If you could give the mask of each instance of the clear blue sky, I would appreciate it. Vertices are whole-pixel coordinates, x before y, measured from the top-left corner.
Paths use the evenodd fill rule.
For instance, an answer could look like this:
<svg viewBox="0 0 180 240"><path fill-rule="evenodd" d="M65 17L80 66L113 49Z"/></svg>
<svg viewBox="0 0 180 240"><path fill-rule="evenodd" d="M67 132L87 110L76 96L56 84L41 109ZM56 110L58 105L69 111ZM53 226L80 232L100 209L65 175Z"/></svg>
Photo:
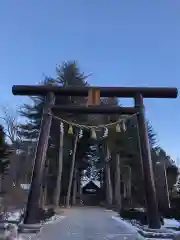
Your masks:
<svg viewBox="0 0 180 240"><path fill-rule="evenodd" d="M88 82L94 85L121 86L160 86L167 87L169 86L180 87L180 0L153 0L149 1L141 0L105 0L93 0L89 1L81 0L16 0L1 0L0 5L0 79L1 83L0 94L0 98L1 104L9 104L15 107L23 101L22 97L12 96L11 91L12 84L34 84L43 79L43 75L55 75L55 66L65 60L77 60L82 70L86 73L93 73ZM146 100L147 111L147 115L157 133L160 143L171 156L175 158L180 155L180 101L179 98L175 100ZM130 102L123 101L124 103L129 104Z"/></svg>

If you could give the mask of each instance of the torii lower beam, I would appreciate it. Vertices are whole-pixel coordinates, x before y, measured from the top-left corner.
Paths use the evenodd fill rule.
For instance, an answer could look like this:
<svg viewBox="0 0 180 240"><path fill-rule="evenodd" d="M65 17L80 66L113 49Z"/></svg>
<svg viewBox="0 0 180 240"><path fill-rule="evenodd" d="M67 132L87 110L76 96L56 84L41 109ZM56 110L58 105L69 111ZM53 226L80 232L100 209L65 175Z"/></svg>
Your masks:
<svg viewBox="0 0 180 240"><path fill-rule="evenodd" d="M53 112L63 112L68 113L85 114L117 114L126 115L130 115L134 114L138 112L138 108L132 107L126 107L110 106L112 107L104 106L90 106L86 107L82 106L74 106L56 105L52 105L51 108Z"/></svg>

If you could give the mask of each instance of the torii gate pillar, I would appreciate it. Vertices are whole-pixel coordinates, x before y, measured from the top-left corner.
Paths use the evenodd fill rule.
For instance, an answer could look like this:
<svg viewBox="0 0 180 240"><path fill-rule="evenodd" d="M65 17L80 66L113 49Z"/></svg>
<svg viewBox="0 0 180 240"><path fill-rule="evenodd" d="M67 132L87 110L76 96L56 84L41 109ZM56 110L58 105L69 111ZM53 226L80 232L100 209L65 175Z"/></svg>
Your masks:
<svg viewBox="0 0 180 240"><path fill-rule="evenodd" d="M145 110L143 102L143 98L141 94L138 94L135 98L135 107L139 110L137 115L138 129L139 138L140 144L140 152L142 171L144 181L144 185L145 197L147 209L147 215L148 219L149 227L154 228L159 228L161 227L160 220L160 215L158 219L158 206L156 196L156 192L154 179L154 175L152 166L151 153L149 140L148 135L147 124L145 118Z"/></svg>

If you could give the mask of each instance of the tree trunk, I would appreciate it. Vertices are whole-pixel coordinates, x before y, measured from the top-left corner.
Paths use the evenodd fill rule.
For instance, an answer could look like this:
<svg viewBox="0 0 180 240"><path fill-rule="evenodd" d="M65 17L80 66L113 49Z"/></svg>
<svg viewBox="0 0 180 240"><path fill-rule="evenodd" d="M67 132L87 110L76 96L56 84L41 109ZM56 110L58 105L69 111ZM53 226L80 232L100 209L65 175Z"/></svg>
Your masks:
<svg viewBox="0 0 180 240"><path fill-rule="evenodd" d="M125 199L127 195L127 191L126 182L124 181L123 195L124 200Z"/></svg>
<svg viewBox="0 0 180 240"><path fill-rule="evenodd" d="M107 193L106 191L107 197L107 201L108 205L112 205L113 198L112 189L111 178L110 169L110 165L108 161L106 164L106 183ZM107 159L109 162L110 154L110 153L108 145L107 146Z"/></svg>
<svg viewBox="0 0 180 240"><path fill-rule="evenodd" d="M73 199L72 202L74 206L76 204L77 190L77 171L75 167L74 174L73 188Z"/></svg>
<svg viewBox="0 0 180 240"><path fill-rule="evenodd" d="M43 194L44 196L43 191L42 185L41 187L39 201L39 207L42 208L43 208L44 203L43 202Z"/></svg>
<svg viewBox="0 0 180 240"><path fill-rule="evenodd" d="M79 185L79 203L81 203L82 199L82 193L81 180L81 175L82 177L81 172L79 172L79 177L78 181Z"/></svg>
<svg viewBox="0 0 180 240"><path fill-rule="evenodd" d="M106 169L106 173L107 179L106 177L107 183L107 201L108 205L112 205L113 197L112 196L112 192L111 179L110 172L110 168L109 164L107 164Z"/></svg>
<svg viewBox="0 0 180 240"><path fill-rule="evenodd" d="M120 173L121 175L120 168L120 155L121 154L117 153L116 158L116 166L115 181L115 198L116 206L117 204L119 211L121 208L121 180Z"/></svg>
<svg viewBox="0 0 180 240"><path fill-rule="evenodd" d="M72 189L73 176L75 164L76 153L78 138L78 133L75 138L74 147L72 159L72 163L70 172L69 181L67 194L66 201L66 207L69 207L70 205L71 187Z"/></svg>
<svg viewBox="0 0 180 240"><path fill-rule="evenodd" d="M169 195L167 183L166 171L163 164L159 163L161 164L156 164L155 171L155 181L156 191L159 207L162 211L168 209L170 207L169 200Z"/></svg>
<svg viewBox="0 0 180 240"><path fill-rule="evenodd" d="M132 204L132 197L131 190L132 178L131 167L127 165L125 165L124 167L123 178L124 187L124 191L123 195L125 200L126 198L126 203L128 203L128 207L130 207Z"/></svg>
<svg viewBox="0 0 180 240"><path fill-rule="evenodd" d="M46 204L47 193L47 189L46 185L44 186L42 186L41 189L40 199L39 204L41 209L42 208L43 209Z"/></svg>
<svg viewBox="0 0 180 240"><path fill-rule="evenodd" d="M44 193L43 197L44 201L43 199L44 205L44 206L47 205L47 184L44 189Z"/></svg>
<svg viewBox="0 0 180 240"><path fill-rule="evenodd" d="M1 173L0 175L0 194L2 191L2 181L3 177Z"/></svg>
<svg viewBox="0 0 180 240"><path fill-rule="evenodd" d="M129 207L132 207L132 200L131 187L131 183L132 179L130 178L132 178L131 173L131 169L129 166L129 171L128 184L128 193Z"/></svg>
<svg viewBox="0 0 180 240"><path fill-rule="evenodd" d="M55 207L58 207L59 206L59 202L61 195L61 181L62 177L63 161L63 132L62 134L60 130L60 138L59 151L59 155L58 170L57 174L56 187L55 193L54 202Z"/></svg>
<svg viewBox="0 0 180 240"><path fill-rule="evenodd" d="M78 204L80 204L81 196L81 172L79 169L77 172L77 190Z"/></svg>
<svg viewBox="0 0 180 240"><path fill-rule="evenodd" d="M103 185L104 185L103 179L104 169L101 169L100 174L100 185L101 189L103 189Z"/></svg>
<svg viewBox="0 0 180 240"><path fill-rule="evenodd" d="M27 153L26 157L25 162L27 165L25 166L27 166L30 160L31 152L31 146L27 146ZM24 181L26 184L29 183L28 174L28 170L30 169L26 169L24 175Z"/></svg>

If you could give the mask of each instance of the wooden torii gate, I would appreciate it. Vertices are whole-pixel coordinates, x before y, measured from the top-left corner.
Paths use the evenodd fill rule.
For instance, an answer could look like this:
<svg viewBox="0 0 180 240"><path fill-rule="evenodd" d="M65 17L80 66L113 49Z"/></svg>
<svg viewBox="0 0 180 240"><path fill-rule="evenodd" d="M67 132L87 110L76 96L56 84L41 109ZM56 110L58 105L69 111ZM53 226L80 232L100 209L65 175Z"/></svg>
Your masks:
<svg viewBox="0 0 180 240"><path fill-rule="evenodd" d="M26 224L34 223L39 205L39 200L45 162L47 149L52 117L49 113L49 109L57 109L62 112L69 112L78 114L82 113L93 114L123 114L125 115L138 113L137 117L139 133L139 141L141 154L141 160L143 172L146 203L149 227L157 229L161 227L155 188L154 177L152 166L151 154L145 117L145 110L143 100L143 98L176 98L178 94L177 88L158 88L128 87L61 87L50 85L27 86L21 85L16 85L11 88L14 95L44 96L46 100L45 102L39 137L35 157L31 188L29 194L26 211L24 222ZM58 106L54 105L56 95L65 96L88 96L88 93L91 97L90 104L87 106ZM98 103L100 97L115 97L134 98L134 107L117 107L99 106Z"/></svg>

